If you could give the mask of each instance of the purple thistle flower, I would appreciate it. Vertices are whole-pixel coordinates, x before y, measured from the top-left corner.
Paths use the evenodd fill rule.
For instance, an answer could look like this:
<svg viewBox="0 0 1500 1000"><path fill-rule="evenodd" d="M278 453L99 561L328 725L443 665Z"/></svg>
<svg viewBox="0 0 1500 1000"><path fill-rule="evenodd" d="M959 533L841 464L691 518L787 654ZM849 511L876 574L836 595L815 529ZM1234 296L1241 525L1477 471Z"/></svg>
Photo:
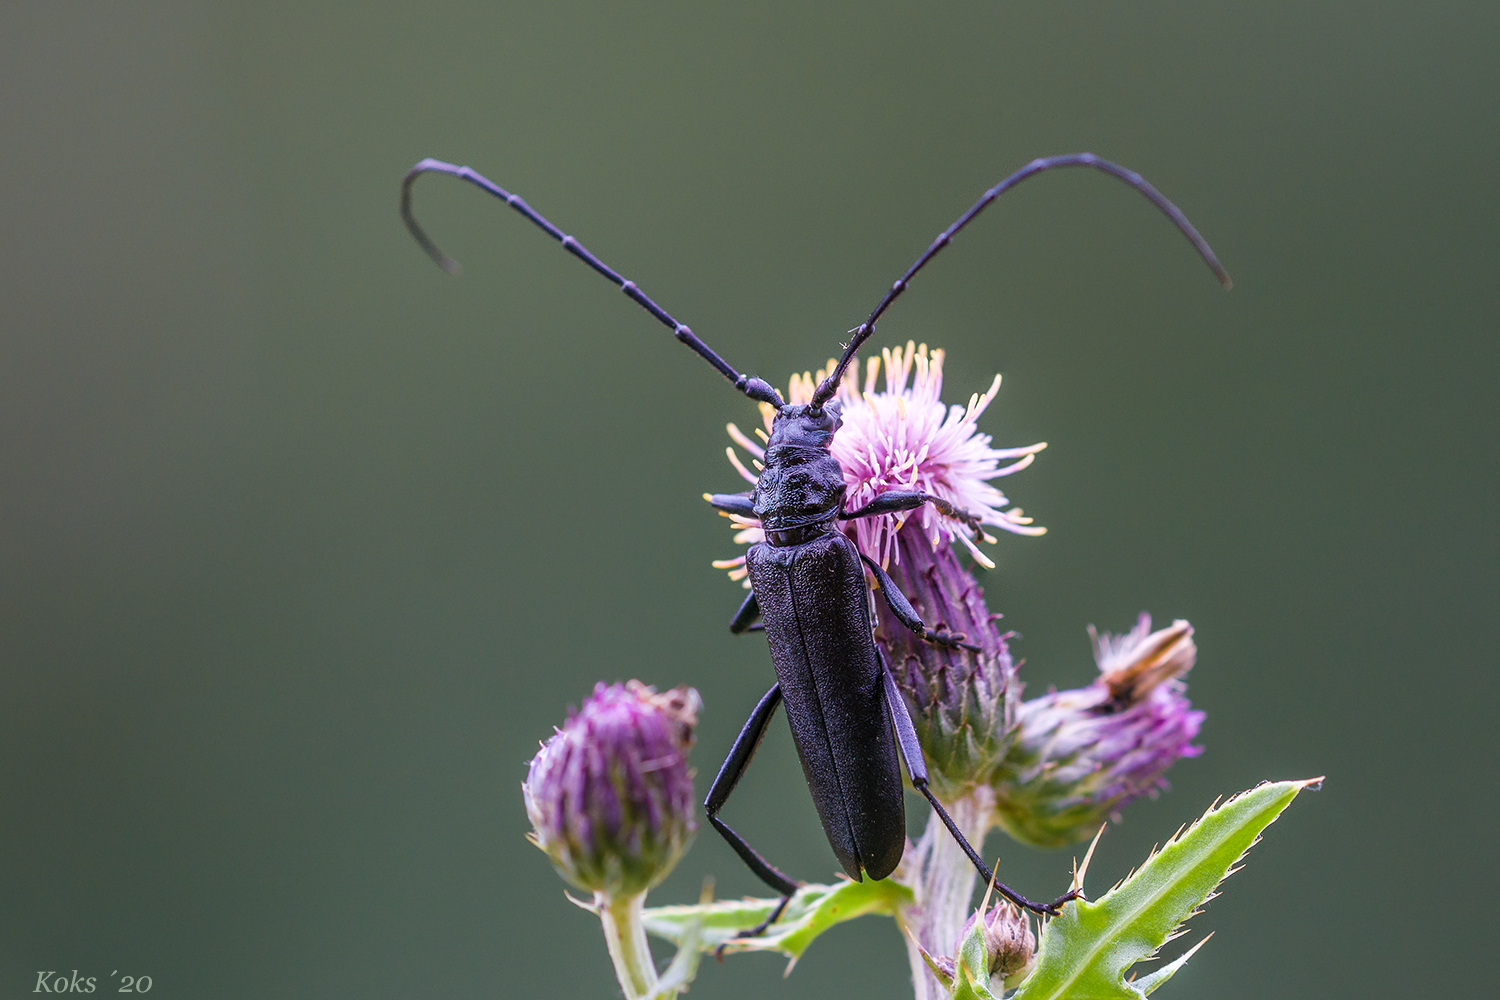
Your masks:
<svg viewBox="0 0 1500 1000"><path fill-rule="evenodd" d="M977 432L976 421L999 391L1001 379L997 374L985 394L972 394L966 407L941 402L943 352L907 344L906 349L883 350L881 359L869 359L863 393L847 378L841 385L838 398L843 405L843 424L832 449L851 487L846 501L851 508L861 506L891 489L922 489L980 516L982 522L1016 534L1039 535L1045 532L1016 508L1004 510L1009 501L990 481L1027 468L1046 443L1007 449L990 448L990 436ZM907 517L882 517L855 521L855 537L862 550L885 565L898 555L896 536L908 522L916 524L933 549L955 540L964 544L982 565L993 566L965 527L926 505ZM818 379L792 380L792 398L810 394ZM882 359L886 373L884 393L874 392Z"/></svg>
<svg viewBox="0 0 1500 1000"><path fill-rule="evenodd" d="M990 448L990 437L977 431L976 422L1000 389L998 374L985 394L973 394L966 407L945 405L940 398L944 352L908 343L905 349L884 349L881 358L869 358L863 392L847 377L838 391L842 423L830 450L842 467L847 485L846 506L852 510L891 490L923 489L977 515L981 522L1015 534L1038 535L1045 533L1017 508L1005 509L1009 501L990 481L1029 467L1046 443L1007 449ZM994 565L975 543L993 540L927 505L913 512L861 519L847 529L862 551L888 568L902 559L897 537L908 525L923 536L934 550L956 540L967 547L977 562L989 568ZM792 403L807 403L826 370L792 377L787 399ZM746 545L764 539L758 520L730 515L737 529L735 541ZM731 423L728 434L759 466L764 450ZM745 579L744 557L715 562L714 566L731 570L731 579ZM753 485L758 478L730 448L729 461ZM766 430L755 432L765 441L775 414L774 408L760 404ZM875 391L882 360L886 371L885 392Z"/></svg>
<svg viewBox="0 0 1500 1000"><path fill-rule="evenodd" d="M1094 635L1095 655L1102 673L1089 687L1052 693L1022 703L1016 715L1017 735L995 784L998 823L1017 840L1039 847L1059 846L1085 839L1128 802L1166 787L1164 772L1179 759L1198 755L1203 748L1192 745L1205 716L1191 707L1181 677L1194 665L1196 654L1191 624L1182 620L1152 633L1150 616L1142 613L1134 630L1122 636Z"/></svg>
<svg viewBox="0 0 1500 1000"><path fill-rule="evenodd" d="M635 680L623 685L597 684L592 694L532 759L522 791L533 832L528 838L549 856L561 875L578 888L611 896L634 896L654 886L672 870L697 830L692 774L686 759L701 703L696 690L683 686L661 694Z"/></svg>

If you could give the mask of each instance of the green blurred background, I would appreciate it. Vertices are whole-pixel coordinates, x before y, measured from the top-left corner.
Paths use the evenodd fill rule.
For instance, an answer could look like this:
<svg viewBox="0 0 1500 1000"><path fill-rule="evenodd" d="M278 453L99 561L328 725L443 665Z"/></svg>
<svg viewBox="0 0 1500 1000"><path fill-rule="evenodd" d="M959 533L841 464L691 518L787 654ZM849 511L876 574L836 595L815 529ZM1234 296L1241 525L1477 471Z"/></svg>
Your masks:
<svg viewBox="0 0 1500 1000"><path fill-rule="evenodd" d="M1088 149L1139 170L1190 213L1237 279L1227 296L1162 217L1116 181L1074 170L1032 181L996 205L926 272L881 326L880 344L920 340L947 348L949 400L1007 379L981 426L1002 444L1051 443L1036 465L1003 485L1050 534L1002 541L986 589L1013 629L1032 692L1092 677L1085 624L1123 631L1140 610L1194 621L1201 651L1190 693L1207 715L1204 756L1174 769L1170 794L1134 805L1104 839L1092 876L1103 887L1216 796L1268 779L1328 774L1326 791L1301 798L1192 929L1221 932L1162 996L1479 995L1495 880L1495 505L1500 7L1494 4L1052 2L963 4L337 5L7 4L0 57L0 996L30 995L38 969L150 975L162 997L617 996L595 921L569 905L544 857L527 845L518 785L534 746L598 678L695 684L706 702L696 759L700 793L771 674L764 645L725 632L741 592L707 563L736 549L699 494L740 488L723 455L726 421L753 422L754 410L646 316L501 205L452 180L423 181L420 216L468 271L457 281L433 268L397 222L397 182L424 155L471 164L526 198L654 296L738 366L776 381L821 362L929 240L991 183L1036 155ZM773 956L706 963L693 997L909 996L897 931L873 918L831 932L785 981ZM780 722L726 815L798 877L827 878L835 870ZM686 902L710 872L723 896L762 890L710 832L654 899ZM1032 896L1064 888L1073 852L1029 853L995 837L986 850Z"/></svg>

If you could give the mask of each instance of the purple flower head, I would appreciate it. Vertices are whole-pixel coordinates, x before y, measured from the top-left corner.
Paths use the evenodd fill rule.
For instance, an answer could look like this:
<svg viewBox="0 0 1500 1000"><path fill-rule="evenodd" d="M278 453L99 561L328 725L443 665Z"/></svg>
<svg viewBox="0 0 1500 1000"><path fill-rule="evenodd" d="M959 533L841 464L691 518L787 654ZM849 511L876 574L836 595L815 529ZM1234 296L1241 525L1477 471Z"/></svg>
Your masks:
<svg viewBox="0 0 1500 1000"><path fill-rule="evenodd" d="M972 394L966 407L945 405L940 398L944 352L908 343L905 348L885 349L881 358L869 358L863 392L852 375L842 381L837 397L843 422L830 449L842 468L847 486L846 507L854 510L888 491L921 489L977 515L981 523L1017 534L1038 535L1045 533L1017 508L1005 509L1009 501L990 481L1029 467L1046 443L1007 449L990 448L990 436L977 432L976 421L999 391L998 374L985 394ZM956 540L966 546L980 565L994 565L975 543L994 540L926 505L915 511L860 519L848 528L862 552L886 566L901 559L897 538L902 529L911 525L936 549ZM792 377L787 398L793 404L809 402L817 383L837 364L830 359L826 370ZM758 520L731 515L737 530L735 541L746 544L764 539ZM731 424L728 434L759 465L765 450ZM733 580L745 578L744 558L715 562L717 568L730 569ZM758 479L731 448L728 456L740 474L753 485ZM755 430L764 442L775 415L774 407L760 404L766 430ZM882 361L885 368L885 392L875 392Z"/></svg>
<svg viewBox="0 0 1500 1000"><path fill-rule="evenodd" d="M947 800L990 781L1008 749L1015 705L1014 665L975 579L953 550L952 542L962 543L980 565L994 566L976 543L995 539L926 505L912 512L859 519L844 526L863 553L884 565L927 625L963 634L978 651L940 647L915 638L879 600L877 639L913 709L914 721L928 761L935 793ZM980 523L1025 536L1043 533L989 481L1027 468L1045 443L1010 449L992 449L989 436L978 432L976 422L999 390L999 375L984 394L972 394L967 406L946 406L941 400L943 351L909 343L868 361L863 391L848 377L839 388L842 422L831 448L845 475L847 509L862 506L890 490L924 490L976 515ZM794 403L807 403L825 371L793 377L787 398ZM752 544L765 538L758 520L731 515L737 543ZM729 434L758 467L764 450L732 424ZM736 580L747 577L743 557L715 562ZM743 477L753 484L757 478L731 447L728 457ZM775 414L771 406L761 406L767 429L755 431L764 442ZM875 391L883 362L885 373L884 392Z"/></svg>
<svg viewBox="0 0 1500 1000"><path fill-rule="evenodd" d="M1192 626L1183 619L1152 633L1150 616L1142 613L1134 630L1122 636L1095 636L1094 647L1101 674L1089 687L1052 693L1022 703L1016 715L1017 735L995 784L998 823L1017 840L1040 847L1061 846L1091 837L1103 820L1143 794L1155 794L1167 785L1163 774L1177 759L1199 755L1202 748L1193 745L1205 715L1192 709L1181 677L1193 666L1196 656Z"/></svg>
<svg viewBox="0 0 1500 1000"><path fill-rule="evenodd" d="M623 685L597 684L592 694L533 758L522 790L533 832L528 838L550 857L561 875L577 888L613 896L634 896L660 882L674 867L695 833L693 773L686 762L701 702L695 689L682 686L663 693L633 680Z"/></svg>

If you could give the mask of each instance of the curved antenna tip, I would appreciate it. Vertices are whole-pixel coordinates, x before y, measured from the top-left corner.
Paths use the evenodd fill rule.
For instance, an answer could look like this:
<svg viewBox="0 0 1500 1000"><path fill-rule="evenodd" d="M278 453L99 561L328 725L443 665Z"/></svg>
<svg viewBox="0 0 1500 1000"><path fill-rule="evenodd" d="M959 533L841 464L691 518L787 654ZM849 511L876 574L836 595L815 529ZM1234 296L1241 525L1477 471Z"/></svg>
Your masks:
<svg viewBox="0 0 1500 1000"><path fill-rule="evenodd" d="M432 260L444 271L450 275L457 277L463 274L463 267L459 262L449 256L433 243L414 221L410 220L408 224L408 228L419 244Z"/></svg>
<svg viewBox="0 0 1500 1000"><path fill-rule="evenodd" d="M1225 291L1231 290L1234 285L1233 280L1212 249L1186 218L1169 202L1162 198L1160 202L1149 194L1146 196L1155 203L1174 221L1193 245ZM1151 194L1156 194L1154 187Z"/></svg>
<svg viewBox="0 0 1500 1000"><path fill-rule="evenodd" d="M409 232L420 246L437 265L450 275L457 276L462 275L462 265L442 251L431 239L416 220L411 207L412 186L415 180L424 173L431 171L450 172L453 168L448 164L428 157L416 164L405 176L402 182L400 204L400 214Z"/></svg>

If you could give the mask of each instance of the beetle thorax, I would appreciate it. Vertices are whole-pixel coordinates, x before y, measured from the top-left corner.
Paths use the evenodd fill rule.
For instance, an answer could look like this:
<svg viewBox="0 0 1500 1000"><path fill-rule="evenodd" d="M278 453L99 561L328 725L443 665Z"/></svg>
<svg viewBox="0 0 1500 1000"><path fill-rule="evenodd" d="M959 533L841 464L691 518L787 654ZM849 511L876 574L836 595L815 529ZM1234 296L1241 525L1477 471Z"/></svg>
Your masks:
<svg viewBox="0 0 1500 1000"><path fill-rule="evenodd" d="M805 405L785 405L775 416L764 458L765 466L754 489L755 514L762 522L771 545L778 546L798 543L828 527L842 510L846 486L841 468L829 450L841 420L837 403L831 403L816 411Z"/></svg>

